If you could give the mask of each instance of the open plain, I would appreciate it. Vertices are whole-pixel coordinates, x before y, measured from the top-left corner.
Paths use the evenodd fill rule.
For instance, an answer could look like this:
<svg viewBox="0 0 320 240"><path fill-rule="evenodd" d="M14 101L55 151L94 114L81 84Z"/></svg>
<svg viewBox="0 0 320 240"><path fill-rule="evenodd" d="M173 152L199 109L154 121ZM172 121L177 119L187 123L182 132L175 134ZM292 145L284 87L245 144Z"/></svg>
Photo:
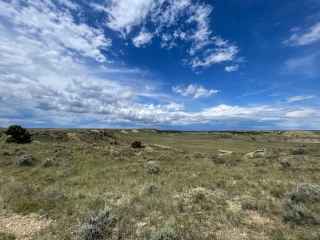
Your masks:
<svg viewBox="0 0 320 240"><path fill-rule="evenodd" d="M0 239L161 239L159 230L173 232L168 239L299 239L312 240L320 239L320 131L253 131L205 132L161 131L154 129L28 129L32 135L33 143L25 144L6 143L5 129L1 129L0 144ZM108 227L104 227L98 222L102 211L108 211L108 218L104 223ZM142 143L142 147L132 148L134 140Z"/></svg>

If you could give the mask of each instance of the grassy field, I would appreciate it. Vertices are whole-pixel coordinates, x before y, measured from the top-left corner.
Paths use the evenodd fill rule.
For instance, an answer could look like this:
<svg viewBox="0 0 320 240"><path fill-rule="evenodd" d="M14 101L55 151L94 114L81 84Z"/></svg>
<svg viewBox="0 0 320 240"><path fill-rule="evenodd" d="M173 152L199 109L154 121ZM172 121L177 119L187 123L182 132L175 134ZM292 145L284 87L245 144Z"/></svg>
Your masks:
<svg viewBox="0 0 320 240"><path fill-rule="evenodd" d="M311 240L320 239L320 134L316 132L273 132L262 134L236 134L221 132L163 132L152 129L124 130L55 129L29 129L34 141L29 144L13 144L5 143L6 136L2 132L0 139L0 239L179 239L305 239ZM143 148L131 148L132 141L141 141ZM222 149L234 152L227 155L218 155Z"/></svg>

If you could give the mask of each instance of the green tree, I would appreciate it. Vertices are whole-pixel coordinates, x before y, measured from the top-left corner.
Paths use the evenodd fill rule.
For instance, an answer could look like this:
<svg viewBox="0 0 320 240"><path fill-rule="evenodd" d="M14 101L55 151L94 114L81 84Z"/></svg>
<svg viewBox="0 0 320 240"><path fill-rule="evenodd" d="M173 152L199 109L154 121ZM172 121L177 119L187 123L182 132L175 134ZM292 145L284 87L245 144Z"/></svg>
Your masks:
<svg viewBox="0 0 320 240"><path fill-rule="evenodd" d="M5 134L9 136L6 141L7 142L12 143L29 143L32 141L31 136L31 134L25 129L18 125L11 125L5 132Z"/></svg>
<svg viewBox="0 0 320 240"><path fill-rule="evenodd" d="M139 141L135 141L131 143L131 147L134 148L143 148L142 143Z"/></svg>

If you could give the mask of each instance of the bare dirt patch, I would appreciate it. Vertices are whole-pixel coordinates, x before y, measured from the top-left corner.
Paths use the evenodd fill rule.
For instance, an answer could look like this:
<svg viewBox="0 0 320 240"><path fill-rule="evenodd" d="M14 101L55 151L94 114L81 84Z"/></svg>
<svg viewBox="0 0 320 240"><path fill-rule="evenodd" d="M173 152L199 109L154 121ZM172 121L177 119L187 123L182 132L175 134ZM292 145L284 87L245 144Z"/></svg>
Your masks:
<svg viewBox="0 0 320 240"><path fill-rule="evenodd" d="M67 133L67 137L68 136L70 140L77 142L80 142L81 141L80 136L76 133Z"/></svg>
<svg viewBox="0 0 320 240"><path fill-rule="evenodd" d="M9 233L14 235L17 239L22 240L26 240L31 239L34 234L42 229L43 229L49 226L49 225L53 223L53 221L52 220L43 218L37 214L32 214L25 216L20 215L15 213L7 212L1 209L0 214L0 232Z"/></svg>
<svg viewBox="0 0 320 240"><path fill-rule="evenodd" d="M261 226L263 226L267 224L269 225L273 223L273 220L272 220L268 218L266 218L262 216L258 213L254 211L248 211L249 213L249 219L247 219L247 223L251 225L251 224L255 224Z"/></svg>

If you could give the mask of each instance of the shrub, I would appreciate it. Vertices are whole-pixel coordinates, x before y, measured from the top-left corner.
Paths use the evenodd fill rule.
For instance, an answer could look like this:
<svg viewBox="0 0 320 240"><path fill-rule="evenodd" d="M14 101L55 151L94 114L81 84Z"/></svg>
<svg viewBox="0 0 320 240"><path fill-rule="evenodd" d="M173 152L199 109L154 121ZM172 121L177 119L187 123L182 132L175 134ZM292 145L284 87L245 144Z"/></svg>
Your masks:
<svg viewBox="0 0 320 240"><path fill-rule="evenodd" d="M46 181L48 183L54 183L55 181L55 179L53 177L49 176L47 176Z"/></svg>
<svg viewBox="0 0 320 240"><path fill-rule="evenodd" d="M17 162L18 165L23 166L30 166L34 165L35 161L35 159L33 155L24 155L22 156L21 156L19 160Z"/></svg>
<svg viewBox="0 0 320 240"><path fill-rule="evenodd" d="M160 174L160 170L159 166L152 166L147 168L147 172L150 174Z"/></svg>
<svg viewBox="0 0 320 240"><path fill-rule="evenodd" d="M245 210L251 210L255 211L258 210L258 206L257 203L256 203L249 201L243 201L241 204L242 209Z"/></svg>
<svg viewBox="0 0 320 240"><path fill-rule="evenodd" d="M222 179L218 179L216 182L217 187L220 187L225 184L225 181Z"/></svg>
<svg viewBox="0 0 320 240"><path fill-rule="evenodd" d="M171 228L167 226L165 226L165 227L158 230L152 234L150 240L177 240L178 238L178 237L174 230Z"/></svg>
<svg viewBox="0 0 320 240"><path fill-rule="evenodd" d="M134 148L143 148L143 147L140 141L135 141L131 143L131 147Z"/></svg>
<svg viewBox="0 0 320 240"><path fill-rule="evenodd" d="M292 154L297 155L301 155L306 153L306 150L303 148L297 148L299 149L292 150Z"/></svg>
<svg viewBox="0 0 320 240"><path fill-rule="evenodd" d="M289 199L285 199L283 203L283 207L284 207L283 211L283 215L284 221L289 222L287 221L293 222L300 225L311 224L320 224L320 217L309 209L303 204L301 203L297 203Z"/></svg>
<svg viewBox="0 0 320 240"><path fill-rule="evenodd" d="M196 153L193 153L192 157L196 159L202 158L203 154L199 152L194 152Z"/></svg>
<svg viewBox="0 0 320 240"><path fill-rule="evenodd" d="M255 161L254 164L255 167L264 166L266 166L266 161L264 160L260 161Z"/></svg>
<svg viewBox="0 0 320 240"><path fill-rule="evenodd" d="M54 148L55 155L58 157L61 156L69 156L71 153L65 149L67 148L65 147L57 146L59 147Z"/></svg>
<svg viewBox="0 0 320 240"><path fill-rule="evenodd" d="M111 235L112 231L112 229L116 226L117 220L115 216L111 213L112 209L111 207L107 206L105 206L104 210L100 212L97 216L90 216L87 220L87 222L80 227L80 232L77 238L77 240L88 240L105 239L105 236Z"/></svg>
<svg viewBox="0 0 320 240"><path fill-rule="evenodd" d="M320 224L320 216L316 213L312 212L312 210L308 209L304 203L315 203L320 202L320 189L315 186L307 183L302 185L296 190L289 192L285 194L285 198L283 202L283 217L285 221L290 221L300 225L309 224Z"/></svg>
<svg viewBox="0 0 320 240"><path fill-rule="evenodd" d="M288 161L281 161L280 164L281 164L283 169L286 170L286 169L290 169L291 165L292 164Z"/></svg>
<svg viewBox="0 0 320 240"><path fill-rule="evenodd" d="M161 155L156 159L159 161L171 161L172 160L171 156L167 155L163 154L165 155Z"/></svg>
<svg viewBox="0 0 320 240"><path fill-rule="evenodd" d="M301 202L312 202L312 203L316 202L320 202L320 189L313 185L305 183L306 184L302 184L297 190L293 191L290 192L286 194L287 197L296 203Z"/></svg>
<svg viewBox="0 0 320 240"><path fill-rule="evenodd" d="M196 203L199 203L205 200L205 194L202 192L197 192L194 196L194 200L192 200Z"/></svg>
<svg viewBox="0 0 320 240"><path fill-rule="evenodd" d="M43 165L43 167L48 167L52 166L56 163L55 158L50 158L46 159L46 160Z"/></svg>
<svg viewBox="0 0 320 240"><path fill-rule="evenodd" d="M213 162L219 164L223 164L225 162L223 158L219 155L217 154L212 155L210 156Z"/></svg>
<svg viewBox="0 0 320 240"><path fill-rule="evenodd" d="M156 193L157 189L156 185L153 183L151 183L147 185L146 190L147 194L150 195Z"/></svg>
<svg viewBox="0 0 320 240"><path fill-rule="evenodd" d="M234 159L230 159L227 164L227 165L232 166L237 166L238 164L241 160L240 158L232 158Z"/></svg>
<svg viewBox="0 0 320 240"><path fill-rule="evenodd" d="M5 150L2 152L3 157L4 156L12 156L12 155L9 151Z"/></svg>
<svg viewBox="0 0 320 240"><path fill-rule="evenodd" d="M272 152L270 152L266 154L265 157L267 159L275 159L279 156L278 155Z"/></svg>
<svg viewBox="0 0 320 240"><path fill-rule="evenodd" d="M31 134L25 129L18 125L11 125L5 132L5 134L9 136L6 141L6 142L11 143L29 143L32 141L31 136Z"/></svg>

